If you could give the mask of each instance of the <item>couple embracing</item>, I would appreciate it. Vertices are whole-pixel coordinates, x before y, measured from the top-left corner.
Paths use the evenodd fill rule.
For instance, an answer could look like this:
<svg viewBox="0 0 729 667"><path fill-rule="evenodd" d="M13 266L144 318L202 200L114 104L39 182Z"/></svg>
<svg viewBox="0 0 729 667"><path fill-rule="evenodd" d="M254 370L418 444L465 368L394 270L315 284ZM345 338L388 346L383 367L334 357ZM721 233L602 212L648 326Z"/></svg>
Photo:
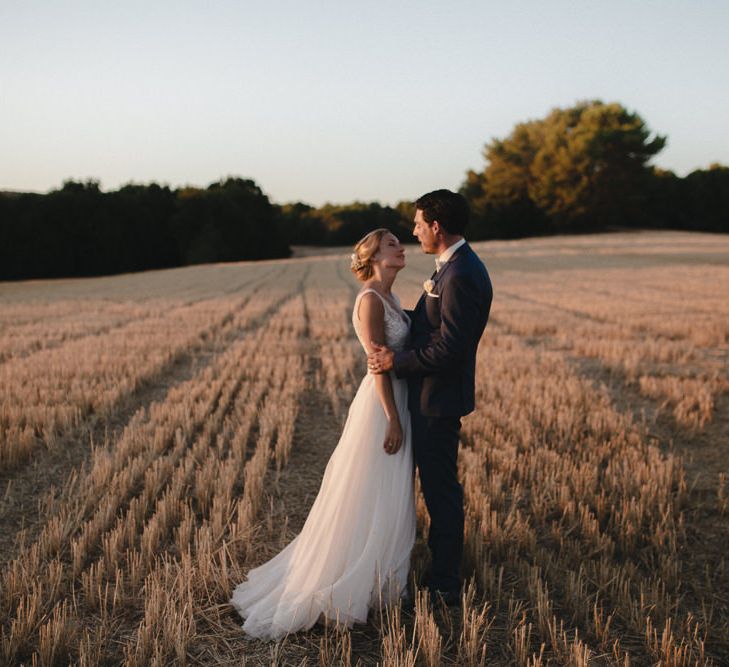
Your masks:
<svg viewBox="0 0 729 667"><path fill-rule="evenodd" d="M413 311L404 311L391 288L398 272L405 266L405 250L395 235L381 228L370 233L356 244L350 267L363 285L355 301L352 319L357 336L368 356L368 370L350 406L343 432L326 468L320 489L300 534L274 558L249 572L247 581L236 586L231 602L245 620L242 628L249 636L277 640L292 632L308 629L323 617L349 625L365 621L372 605L395 602L407 594L407 579L416 526L413 473L416 464L430 520L428 543L432 561L423 585L451 606L460 600L464 521L463 492L457 476L457 457L461 417L474 410L476 351L489 314L493 291L486 267L462 237L470 214L464 197L447 190L436 190L415 201L414 233L425 253L437 255L436 268Z"/></svg>

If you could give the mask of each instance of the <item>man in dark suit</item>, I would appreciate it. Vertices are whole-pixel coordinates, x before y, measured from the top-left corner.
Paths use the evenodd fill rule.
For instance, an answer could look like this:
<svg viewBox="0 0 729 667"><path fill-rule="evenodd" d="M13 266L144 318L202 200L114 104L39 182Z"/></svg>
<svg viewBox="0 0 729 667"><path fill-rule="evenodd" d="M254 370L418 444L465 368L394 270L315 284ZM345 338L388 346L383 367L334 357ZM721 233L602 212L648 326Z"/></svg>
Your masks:
<svg viewBox="0 0 729 667"><path fill-rule="evenodd" d="M422 196L415 203L414 232L426 254L437 254L435 273L424 284L424 291L411 315L411 348L397 353L379 345L367 360L370 370L377 373L393 370L398 377L408 379L414 457L431 522L428 540L432 561L425 583L434 595L439 595L449 604L458 604L460 599L464 522L463 491L457 475L457 457L461 417L474 411L476 351L488 319L492 298L492 286L485 266L463 238L469 215L468 204L461 195L445 190L438 190Z"/></svg>

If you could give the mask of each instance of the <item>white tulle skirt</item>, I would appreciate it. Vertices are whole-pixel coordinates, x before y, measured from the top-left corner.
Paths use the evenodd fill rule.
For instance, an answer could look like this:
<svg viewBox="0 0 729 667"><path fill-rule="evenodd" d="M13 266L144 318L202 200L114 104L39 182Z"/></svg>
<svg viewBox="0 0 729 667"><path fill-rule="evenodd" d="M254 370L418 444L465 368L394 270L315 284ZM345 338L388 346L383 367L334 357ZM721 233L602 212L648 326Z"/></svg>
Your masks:
<svg viewBox="0 0 729 667"><path fill-rule="evenodd" d="M366 621L369 608L380 603L392 602L405 593L411 551L415 538L416 522L414 502L411 433L406 381L392 377L394 395L403 428L403 445L395 455L388 455L383 448L387 421L375 388L374 375L366 375L352 402L341 437L327 465L320 489L300 534L274 558L249 572L247 581L236 586L231 602L246 621L241 627L249 636L267 639L279 639L289 633L310 629L322 616L347 625Z"/></svg>

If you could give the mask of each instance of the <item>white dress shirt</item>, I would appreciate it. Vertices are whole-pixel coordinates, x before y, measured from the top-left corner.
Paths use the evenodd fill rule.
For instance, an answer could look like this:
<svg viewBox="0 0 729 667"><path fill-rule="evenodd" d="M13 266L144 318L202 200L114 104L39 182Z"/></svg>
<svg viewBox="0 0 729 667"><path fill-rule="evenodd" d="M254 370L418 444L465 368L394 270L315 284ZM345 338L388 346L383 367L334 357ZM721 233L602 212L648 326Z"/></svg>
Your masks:
<svg viewBox="0 0 729 667"><path fill-rule="evenodd" d="M461 238L461 239L450 246L438 256L435 260L436 266L436 270L439 271L441 267L447 263L451 258L458 248L460 248L466 242L465 238Z"/></svg>

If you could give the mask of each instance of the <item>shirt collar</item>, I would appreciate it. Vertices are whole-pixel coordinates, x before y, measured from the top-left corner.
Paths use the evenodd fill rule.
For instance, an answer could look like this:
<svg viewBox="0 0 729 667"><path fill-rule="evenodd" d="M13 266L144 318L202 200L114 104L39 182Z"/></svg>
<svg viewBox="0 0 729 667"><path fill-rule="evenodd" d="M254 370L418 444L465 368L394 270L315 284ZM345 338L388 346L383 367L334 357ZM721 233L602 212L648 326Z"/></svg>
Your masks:
<svg viewBox="0 0 729 667"><path fill-rule="evenodd" d="M444 251L436 258L436 268L439 270L444 264L448 262L459 248L466 243L465 237L450 246Z"/></svg>

